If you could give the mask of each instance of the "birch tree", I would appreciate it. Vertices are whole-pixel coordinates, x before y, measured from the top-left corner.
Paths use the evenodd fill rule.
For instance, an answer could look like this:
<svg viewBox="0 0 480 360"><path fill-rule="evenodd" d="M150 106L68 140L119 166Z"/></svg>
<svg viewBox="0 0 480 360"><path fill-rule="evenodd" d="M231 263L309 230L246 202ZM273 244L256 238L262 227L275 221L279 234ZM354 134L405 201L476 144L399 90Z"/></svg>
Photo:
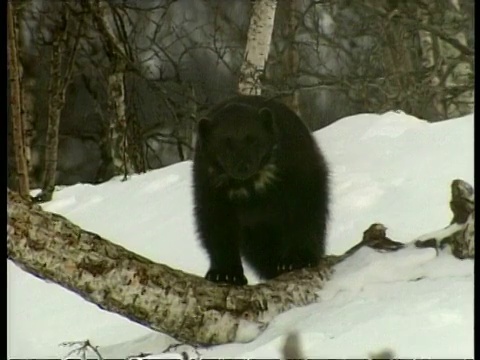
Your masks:
<svg viewBox="0 0 480 360"><path fill-rule="evenodd" d="M247 95L261 95L261 75L263 74L270 47L272 36L277 0L256 0L253 6L253 13L250 22L247 38L247 43L243 62L240 71L241 72L238 90L240 94Z"/></svg>
<svg viewBox="0 0 480 360"><path fill-rule="evenodd" d="M445 90L435 94L433 98L434 105L438 112L445 118L452 118L473 112L474 108L474 90L471 86L473 77L473 55L468 46L465 33L458 25L462 19L461 11L458 1L451 0L425 4L418 8L418 17L421 21L421 27L419 34L423 63L424 67L432 71L430 86L441 88ZM442 28L431 25L433 17L445 19Z"/></svg>
<svg viewBox="0 0 480 360"><path fill-rule="evenodd" d="M35 97L34 90L36 83L36 79L25 71L25 66L22 66L23 70L22 72L21 93L21 101L24 130L24 144L26 161L30 180L33 175L32 160L31 147L32 141L35 136L35 119L34 115L35 107Z"/></svg>
<svg viewBox="0 0 480 360"><path fill-rule="evenodd" d="M60 124L61 114L65 104L65 100L66 92L71 80L76 56L80 40L83 24L83 17L78 23L73 36L69 35L68 27L74 23L71 21L72 13L70 7L65 3L58 3L62 20L52 32L52 46L50 66L50 76L48 92L49 93L48 110L48 124L46 137L45 160L44 171L42 177L42 192L35 198L40 201L47 201L51 200L55 186L58 157L59 130ZM61 70L64 66L66 68L65 72ZM69 56L65 59L67 52Z"/></svg>
<svg viewBox="0 0 480 360"><path fill-rule="evenodd" d="M469 27L467 5L473 6L473 0L406 1L371 0L355 0L334 2L301 2L297 12L298 20L296 48L299 62L295 75L286 73L288 63L295 64L295 59L288 54L291 41L287 33L279 34L279 26L287 23L286 16L287 8L294 7L295 1L281 2L277 10L274 34L275 43L269 56L268 75L263 84L263 89L283 96L288 103L288 96L293 93L301 94L302 116L313 129L344 116L361 112L384 112L397 108L420 118L432 121L464 115L473 112L473 68L474 50L469 37L473 32ZM285 75L291 76L293 80L286 80Z"/></svg>
<svg viewBox="0 0 480 360"><path fill-rule="evenodd" d="M105 42L105 49L110 62L110 71L107 81L109 123L108 143L110 147L111 157L115 174L124 174L124 179L135 171L128 152L127 119L125 96L125 73L127 65L130 61L123 45L110 24L109 19L109 6L108 2L102 1L89 0L86 4L92 15L99 31Z"/></svg>
<svg viewBox="0 0 480 360"><path fill-rule="evenodd" d="M440 57L439 61L445 62L442 66L442 74L445 79L446 93L457 94L452 96L446 96L445 114L447 118L452 118L460 116L464 114L473 112L474 108L474 89L469 85L474 77L473 68L473 56L469 58L465 58L464 53L461 49L468 49L466 36L463 29L456 29L455 26L461 16L458 1L450 0L450 6L445 12L449 27L446 32L457 44L461 45L460 49L449 42L442 39L438 39L439 43Z"/></svg>
<svg viewBox="0 0 480 360"><path fill-rule="evenodd" d="M24 140L24 123L21 110L21 96L19 68L18 51L17 47L18 45L16 33L16 23L14 9L10 0L7 4L8 38L8 67L10 87L10 103L13 139L17 181L19 193L24 197L29 197L29 185L28 168L26 158Z"/></svg>
<svg viewBox="0 0 480 360"><path fill-rule="evenodd" d="M35 131L35 119L34 115L35 105L35 91L36 79L33 73L36 62L27 56L29 44L27 33L28 13L27 8L31 6L31 1L24 1L15 3L15 17L14 15L18 58L21 98L20 96L23 131L23 145L27 167L29 174L29 185L32 186L31 178L33 174L32 169L32 163L31 146Z"/></svg>

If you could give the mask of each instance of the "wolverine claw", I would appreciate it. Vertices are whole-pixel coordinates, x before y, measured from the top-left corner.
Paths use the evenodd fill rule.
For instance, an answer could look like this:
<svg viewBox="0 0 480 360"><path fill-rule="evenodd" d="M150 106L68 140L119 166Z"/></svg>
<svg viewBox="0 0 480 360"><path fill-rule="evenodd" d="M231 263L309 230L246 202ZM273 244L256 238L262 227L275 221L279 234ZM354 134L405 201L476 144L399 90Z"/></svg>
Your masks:
<svg viewBox="0 0 480 360"><path fill-rule="evenodd" d="M228 273L216 270L209 270L205 276L207 280L217 283L221 283L240 286L242 285L246 285L248 282L242 271L237 273L231 272Z"/></svg>
<svg viewBox="0 0 480 360"><path fill-rule="evenodd" d="M310 262L300 263L294 262L292 263L282 263L278 264L276 268L279 275L283 273L304 268L310 268L316 265Z"/></svg>

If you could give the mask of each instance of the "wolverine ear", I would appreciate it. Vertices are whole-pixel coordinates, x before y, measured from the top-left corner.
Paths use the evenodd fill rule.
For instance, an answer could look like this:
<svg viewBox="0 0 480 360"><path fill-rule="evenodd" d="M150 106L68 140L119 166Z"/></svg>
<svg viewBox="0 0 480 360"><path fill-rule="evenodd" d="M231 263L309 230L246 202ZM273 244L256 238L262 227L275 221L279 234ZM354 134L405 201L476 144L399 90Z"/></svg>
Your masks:
<svg viewBox="0 0 480 360"><path fill-rule="evenodd" d="M273 112L269 109L269 108L265 107L259 110L258 115L259 119L263 124L267 130L273 133L276 131L275 121Z"/></svg>
<svg viewBox="0 0 480 360"><path fill-rule="evenodd" d="M207 140L209 136L211 128L211 120L207 118L201 118L198 123L198 135L201 140Z"/></svg>

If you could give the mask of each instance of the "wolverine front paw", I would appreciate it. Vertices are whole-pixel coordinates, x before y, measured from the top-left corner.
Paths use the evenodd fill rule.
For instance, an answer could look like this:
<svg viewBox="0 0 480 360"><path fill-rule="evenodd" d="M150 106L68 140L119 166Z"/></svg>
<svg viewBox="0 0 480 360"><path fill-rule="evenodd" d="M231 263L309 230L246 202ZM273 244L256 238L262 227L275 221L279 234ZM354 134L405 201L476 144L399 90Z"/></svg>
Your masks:
<svg viewBox="0 0 480 360"><path fill-rule="evenodd" d="M243 273L244 272L231 272L233 271L228 272L215 270L210 269L204 277L208 280L217 283L224 283L228 284L241 286L247 284L247 280Z"/></svg>

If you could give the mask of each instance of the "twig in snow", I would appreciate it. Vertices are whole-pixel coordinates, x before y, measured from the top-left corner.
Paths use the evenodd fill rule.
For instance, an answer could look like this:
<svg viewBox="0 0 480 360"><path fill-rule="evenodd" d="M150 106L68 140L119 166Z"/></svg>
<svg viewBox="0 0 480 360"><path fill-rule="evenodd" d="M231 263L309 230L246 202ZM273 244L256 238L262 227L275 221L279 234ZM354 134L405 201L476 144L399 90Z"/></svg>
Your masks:
<svg viewBox="0 0 480 360"><path fill-rule="evenodd" d="M77 347L73 349L64 357L64 359L75 353L78 353L81 357L82 360L86 360L87 358L86 354L87 354L88 349L91 349L96 355L98 360L104 360L102 356L98 350L97 351L97 346L93 346L88 339L84 341L74 341L64 342L59 345L64 346L72 347L75 346Z"/></svg>

